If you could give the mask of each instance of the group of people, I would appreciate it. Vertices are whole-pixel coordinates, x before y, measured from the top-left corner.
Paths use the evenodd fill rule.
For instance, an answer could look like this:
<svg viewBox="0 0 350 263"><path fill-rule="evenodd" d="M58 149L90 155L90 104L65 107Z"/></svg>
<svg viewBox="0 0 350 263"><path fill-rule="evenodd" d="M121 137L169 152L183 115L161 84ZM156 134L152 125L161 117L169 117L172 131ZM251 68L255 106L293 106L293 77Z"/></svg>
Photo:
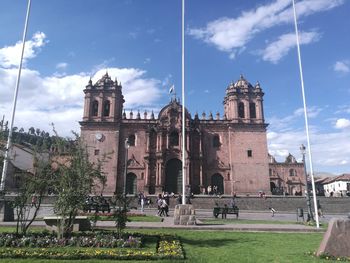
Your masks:
<svg viewBox="0 0 350 263"><path fill-rule="evenodd" d="M206 188L208 189L203 188L203 192L202 192L203 194L214 195L219 195L222 193L219 193L218 188L219 187L215 185L213 186L210 185ZM206 191L207 189L207 193Z"/></svg>
<svg viewBox="0 0 350 263"><path fill-rule="evenodd" d="M138 195L138 203L141 207L141 212L144 212L144 209L146 205L149 207L151 203L151 199L150 199L146 196L144 192L140 192Z"/></svg>
<svg viewBox="0 0 350 263"><path fill-rule="evenodd" d="M157 215L162 217L164 216L168 217L169 215L169 210L170 198L169 194L165 192L165 194L163 191L163 194L158 194L157 200L156 201L158 209Z"/></svg>

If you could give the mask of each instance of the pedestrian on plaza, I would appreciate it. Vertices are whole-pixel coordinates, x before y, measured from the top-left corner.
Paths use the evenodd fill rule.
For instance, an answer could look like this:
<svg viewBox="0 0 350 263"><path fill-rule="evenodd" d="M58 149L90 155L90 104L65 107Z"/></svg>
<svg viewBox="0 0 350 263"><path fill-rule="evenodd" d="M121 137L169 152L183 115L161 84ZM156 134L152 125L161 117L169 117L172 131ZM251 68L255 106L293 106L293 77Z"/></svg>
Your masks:
<svg viewBox="0 0 350 263"><path fill-rule="evenodd" d="M320 200L317 200L317 212L319 217L324 217L322 209L320 202Z"/></svg>
<svg viewBox="0 0 350 263"><path fill-rule="evenodd" d="M226 219L227 218L228 208L227 204L224 204L224 207L222 213L222 219Z"/></svg>
<svg viewBox="0 0 350 263"><path fill-rule="evenodd" d="M161 194L158 194L157 200L156 201L158 210L157 215L160 216L161 212L162 208L161 210L162 201L162 197Z"/></svg>
<svg viewBox="0 0 350 263"><path fill-rule="evenodd" d="M140 200L141 210L142 214L144 211L144 209L145 199L143 195Z"/></svg>
<svg viewBox="0 0 350 263"><path fill-rule="evenodd" d="M182 197L180 193L177 198L177 204L182 204Z"/></svg>
<svg viewBox="0 0 350 263"><path fill-rule="evenodd" d="M274 217L274 214L277 212L274 208L270 207L269 208L269 209L272 215L270 216Z"/></svg>
<svg viewBox="0 0 350 263"><path fill-rule="evenodd" d="M234 208L236 205L235 201L235 197L233 196L230 202L230 207Z"/></svg>

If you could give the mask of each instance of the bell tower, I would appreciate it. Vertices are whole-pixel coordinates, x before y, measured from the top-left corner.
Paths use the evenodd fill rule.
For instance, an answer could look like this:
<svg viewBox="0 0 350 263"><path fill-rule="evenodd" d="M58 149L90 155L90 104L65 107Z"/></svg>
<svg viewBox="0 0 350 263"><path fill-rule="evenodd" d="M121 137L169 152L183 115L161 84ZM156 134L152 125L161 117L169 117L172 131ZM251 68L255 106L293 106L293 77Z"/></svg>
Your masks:
<svg viewBox="0 0 350 263"><path fill-rule="evenodd" d="M90 78L89 82L84 91L85 95L84 108L83 121L102 122L116 122L121 120L122 116L122 111L124 100L122 93L122 86L117 80L113 81L107 72L101 79L97 81L95 85L92 84L92 80Z"/></svg>
<svg viewBox="0 0 350 263"><path fill-rule="evenodd" d="M118 164L120 132L122 121L122 114L124 99L122 92L122 86L117 80L113 81L107 73L94 84L89 80L88 84L84 90L85 95L84 102L84 106L83 119L80 123L81 127L81 136L87 147L90 161L96 162L103 160L103 169L107 177L106 185L104 187L100 186L94 191L105 194L103 195L113 195L117 189L117 178Z"/></svg>
<svg viewBox="0 0 350 263"><path fill-rule="evenodd" d="M258 81L255 86L250 83L241 75L238 81L229 85L226 90L226 95L224 98L224 112L226 119L233 122L254 123L264 123L263 102L263 98L264 94Z"/></svg>

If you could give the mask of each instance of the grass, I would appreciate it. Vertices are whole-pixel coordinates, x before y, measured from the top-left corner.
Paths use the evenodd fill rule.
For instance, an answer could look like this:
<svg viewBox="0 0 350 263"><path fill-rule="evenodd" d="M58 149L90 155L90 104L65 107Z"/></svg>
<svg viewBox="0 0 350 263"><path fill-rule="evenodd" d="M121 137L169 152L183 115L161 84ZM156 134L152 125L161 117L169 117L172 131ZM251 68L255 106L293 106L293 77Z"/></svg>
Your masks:
<svg viewBox="0 0 350 263"><path fill-rule="evenodd" d="M178 262L194 263L207 262L237 262L241 263L250 262L256 262L260 263L269 262L283 263L306 262L329 263L334 262L313 257L307 253L316 251L322 239L322 233L260 233L243 232L221 231L194 231L186 230L166 229L164 230L137 230L138 233L164 233L177 235L181 240L186 256L186 260L178 260ZM46 260L28 260L12 259L0 259L1 263L26 263L33 262L40 263L49 262ZM76 262L88 263L109 262L113 261L89 260L75 261ZM50 263L65 263L74 261L50 260ZM174 262L169 260L159 260L153 262ZM135 263L146 261L126 261Z"/></svg>
<svg viewBox="0 0 350 263"><path fill-rule="evenodd" d="M217 218L219 219L202 219L201 221L205 224L215 224L219 225L226 224L296 224L296 222L292 221L271 220L259 220L239 219L223 219Z"/></svg>
<svg viewBox="0 0 350 263"><path fill-rule="evenodd" d="M130 222L161 222L162 218L158 216L148 215L146 216L128 216L128 219L132 221Z"/></svg>

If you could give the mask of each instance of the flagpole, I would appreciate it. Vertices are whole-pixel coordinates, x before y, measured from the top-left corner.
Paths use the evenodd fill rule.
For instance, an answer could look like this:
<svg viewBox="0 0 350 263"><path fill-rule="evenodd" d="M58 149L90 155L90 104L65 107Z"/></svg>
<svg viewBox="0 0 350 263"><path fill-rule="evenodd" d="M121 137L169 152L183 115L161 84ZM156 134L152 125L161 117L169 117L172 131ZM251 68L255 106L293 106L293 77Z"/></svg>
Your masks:
<svg viewBox="0 0 350 263"><path fill-rule="evenodd" d="M0 189L1 193L5 188L5 183L9 158L9 153L12 143L12 132L14 121L16 108L18 93L20 81L22 66L25 44L26 37L29 18L31 4L31 0L28 0L27 10L24 29L22 43L22 47L20 61L18 71L14 96L13 103L12 114L10 122L9 133L6 147L5 151L4 162L1 180Z"/></svg>
<svg viewBox="0 0 350 263"><path fill-rule="evenodd" d="M298 59L299 65L300 77L302 92L303 101L304 113L305 125L307 141L308 149L308 153L311 179L312 185L314 208L317 228L319 228L319 219L317 211L317 204L315 186L313 171L313 168L312 157L310 139L309 135L309 131L308 118L306 101L304 85L303 72L301 57L299 38L297 22L297 18L295 4L295 0L292 0L293 6L294 21L296 38L297 46Z"/></svg>
<svg viewBox="0 0 350 263"><path fill-rule="evenodd" d="M185 139L186 136L185 131L185 80L185 67L184 63L185 55L184 57L185 51L184 32L185 4L185 0L182 0L182 204L186 204L186 182L185 155L185 146L186 148Z"/></svg>

